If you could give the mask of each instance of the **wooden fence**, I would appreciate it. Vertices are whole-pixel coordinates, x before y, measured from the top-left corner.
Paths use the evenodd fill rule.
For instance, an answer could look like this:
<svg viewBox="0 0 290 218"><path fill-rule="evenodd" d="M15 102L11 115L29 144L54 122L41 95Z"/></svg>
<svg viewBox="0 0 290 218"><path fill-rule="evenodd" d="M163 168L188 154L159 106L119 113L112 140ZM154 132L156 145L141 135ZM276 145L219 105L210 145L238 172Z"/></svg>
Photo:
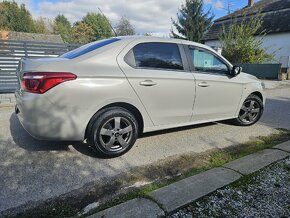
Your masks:
<svg viewBox="0 0 290 218"><path fill-rule="evenodd" d="M7 92L14 92L18 85L16 72L20 58L37 58L52 57L56 57L60 55L76 48L80 46L79 44L52 43L39 42L27 41L5 40L0 40L0 93Z"/></svg>

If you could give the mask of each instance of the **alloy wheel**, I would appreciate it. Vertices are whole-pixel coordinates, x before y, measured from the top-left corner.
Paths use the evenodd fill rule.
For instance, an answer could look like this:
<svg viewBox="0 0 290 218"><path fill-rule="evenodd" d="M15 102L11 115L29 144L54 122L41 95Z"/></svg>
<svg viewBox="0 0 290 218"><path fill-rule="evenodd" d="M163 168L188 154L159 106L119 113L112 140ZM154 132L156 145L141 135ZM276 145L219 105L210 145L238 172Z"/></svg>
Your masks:
<svg viewBox="0 0 290 218"><path fill-rule="evenodd" d="M110 151L117 151L125 149L128 147L132 138L132 133L133 129L131 124L127 118L123 117L113 117L103 124L100 130L99 135L100 142L103 148Z"/></svg>
<svg viewBox="0 0 290 218"><path fill-rule="evenodd" d="M246 100L243 104L242 108L240 110L239 115L239 119L243 122L249 124L254 123L259 116L261 109L260 105L257 101L250 99L252 100Z"/></svg>

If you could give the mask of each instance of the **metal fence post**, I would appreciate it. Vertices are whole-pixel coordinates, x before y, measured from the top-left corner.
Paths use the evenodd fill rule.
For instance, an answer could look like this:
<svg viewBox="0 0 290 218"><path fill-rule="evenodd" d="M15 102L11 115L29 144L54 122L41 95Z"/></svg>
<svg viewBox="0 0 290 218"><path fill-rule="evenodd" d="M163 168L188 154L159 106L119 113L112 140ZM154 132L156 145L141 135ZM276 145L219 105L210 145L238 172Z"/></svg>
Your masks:
<svg viewBox="0 0 290 218"><path fill-rule="evenodd" d="M27 44L28 43L24 42L24 47L25 57L28 57Z"/></svg>

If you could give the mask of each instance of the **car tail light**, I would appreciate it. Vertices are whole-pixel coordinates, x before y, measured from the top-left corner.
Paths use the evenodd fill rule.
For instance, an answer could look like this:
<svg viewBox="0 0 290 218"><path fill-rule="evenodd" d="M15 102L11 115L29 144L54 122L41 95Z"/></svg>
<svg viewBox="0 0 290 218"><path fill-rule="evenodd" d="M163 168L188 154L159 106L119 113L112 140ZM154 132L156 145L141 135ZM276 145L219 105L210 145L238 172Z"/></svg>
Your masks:
<svg viewBox="0 0 290 218"><path fill-rule="evenodd" d="M77 76L71 73L53 72L38 72L34 73L24 73L22 80L22 86L24 90L28 92L37 93L41 94L44 93L50 89L63 82L71 80L76 80Z"/></svg>

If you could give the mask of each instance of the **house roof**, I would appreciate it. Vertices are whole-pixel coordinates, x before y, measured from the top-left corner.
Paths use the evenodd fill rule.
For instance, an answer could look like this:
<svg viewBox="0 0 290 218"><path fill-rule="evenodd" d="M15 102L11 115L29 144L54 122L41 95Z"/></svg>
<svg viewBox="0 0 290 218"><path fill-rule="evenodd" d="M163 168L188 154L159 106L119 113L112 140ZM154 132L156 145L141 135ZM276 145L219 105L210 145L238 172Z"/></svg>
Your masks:
<svg viewBox="0 0 290 218"><path fill-rule="evenodd" d="M289 23L290 15L290 0L261 0L256 3L251 7L245 7L230 14L215 20L213 25L210 29L206 34L204 38L205 41L214 40L218 39L219 33L223 25L227 28L235 21L240 22L245 16L247 20L248 19L253 16L260 12L263 16L263 21L261 30L265 30L267 34L272 33L290 32L290 21Z"/></svg>

